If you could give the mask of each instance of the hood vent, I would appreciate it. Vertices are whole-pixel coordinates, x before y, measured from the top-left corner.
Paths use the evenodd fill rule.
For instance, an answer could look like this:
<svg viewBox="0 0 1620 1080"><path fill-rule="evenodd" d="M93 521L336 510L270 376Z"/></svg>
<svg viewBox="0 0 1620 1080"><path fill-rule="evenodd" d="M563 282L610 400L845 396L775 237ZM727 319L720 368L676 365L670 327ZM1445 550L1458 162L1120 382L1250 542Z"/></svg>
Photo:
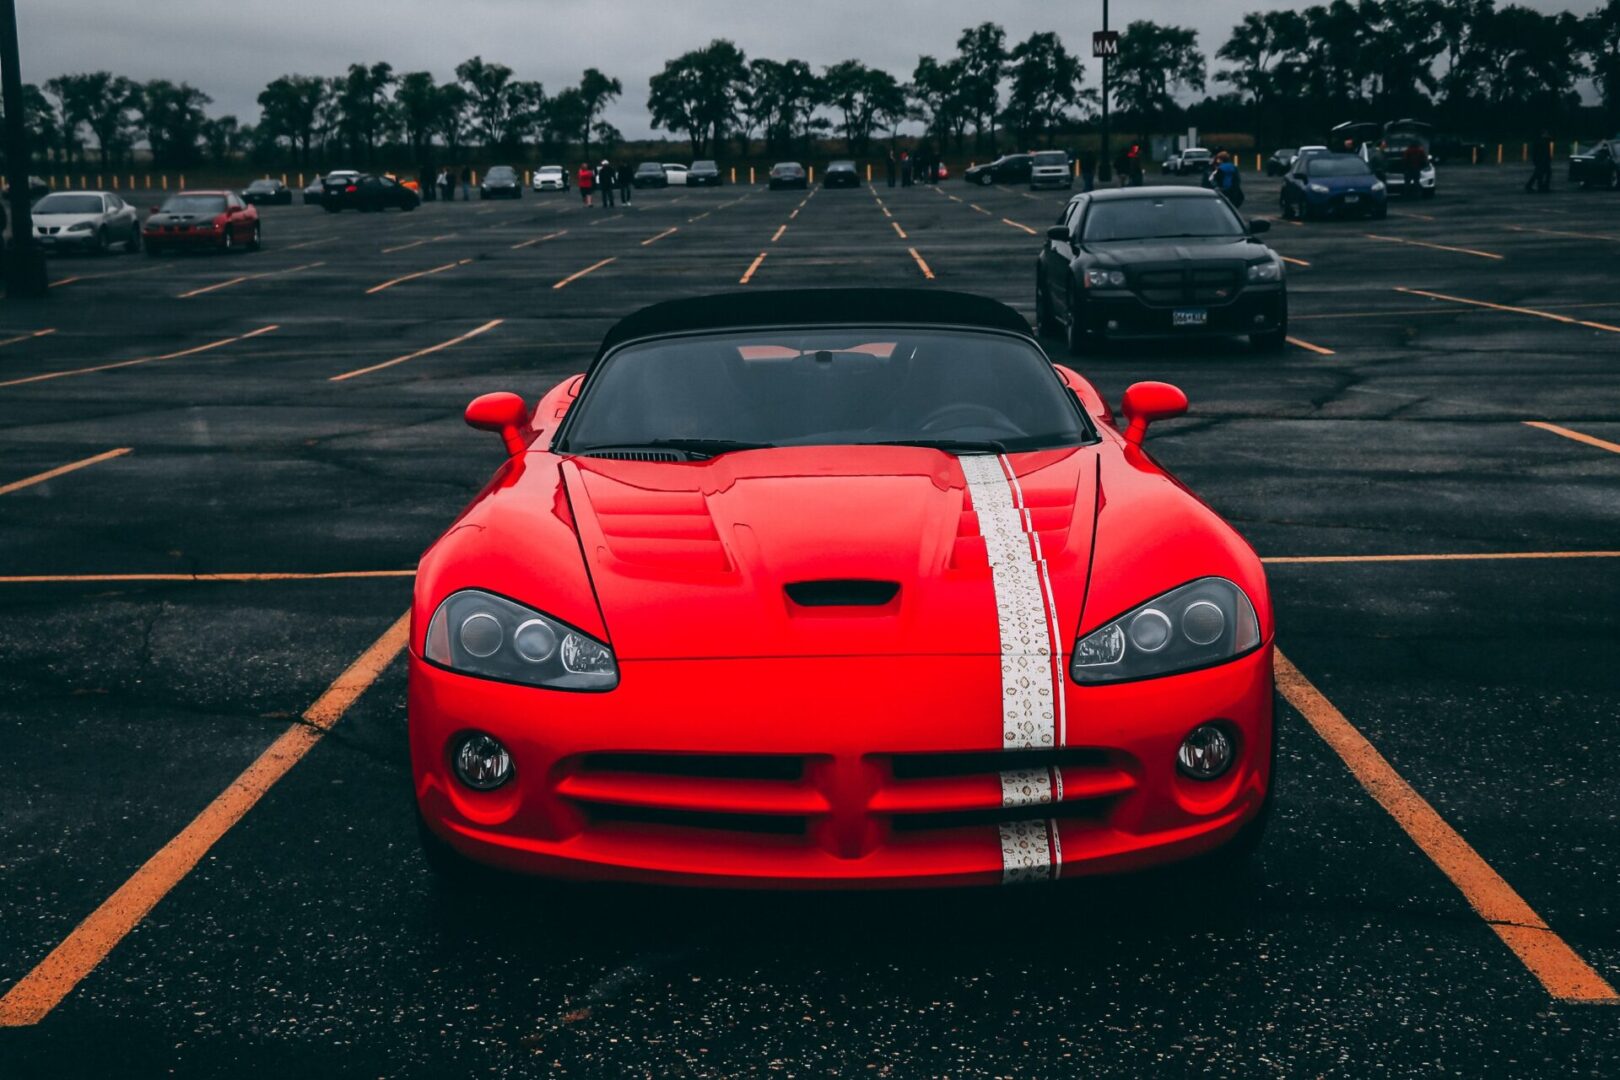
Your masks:
<svg viewBox="0 0 1620 1080"><path fill-rule="evenodd" d="M687 456L681 452L665 450L584 451L580 456L603 459L651 462L679 462L687 460Z"/></svg>
<svg viewBox="0 0 1620 1080"><path fill-rule="evenodd" d="M831 579L825 580L796 582L785 585L784 590L791 602L804 607L880 607L892 601L899 591L899 583L890 581L851 579Z"/></svg>

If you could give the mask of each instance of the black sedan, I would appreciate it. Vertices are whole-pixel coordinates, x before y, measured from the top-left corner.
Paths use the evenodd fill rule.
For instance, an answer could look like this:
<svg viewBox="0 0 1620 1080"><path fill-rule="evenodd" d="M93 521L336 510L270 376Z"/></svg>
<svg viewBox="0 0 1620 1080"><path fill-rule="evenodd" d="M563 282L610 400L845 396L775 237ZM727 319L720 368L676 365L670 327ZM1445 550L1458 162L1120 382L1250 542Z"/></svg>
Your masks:
<svg viewBox="0 0 1620 1080"><path fill-rule="evenodd" d="M1570 155L1568 167L1568 178L1570 183L1585 188L1620 188L1620 136L1611 139L1601 140Z"/></svg>
<svg viewBox="0 0 1620 1080"><path fill-rule="evenodd" d="M520 199L523 193L521 178L512 166L496 165L487 170L479 185L479 199L494 199L501 198Z"/></svg>
<svg viewBox="0 0 1620 1080"><path fill-rule="evenodd" d="M292 190L278 179L264 178L252 181L240 194L244 202L253 205L290 205L292 201Z"/></svg>
<svg viewBox="0 0 1620 1080"><path fill-rule="evenodd" d="M722 182L722 175L717 162L710 160L700 160L694 162L687 172L686 183L688 187L699 186L720 186Z"/></svg>
<svg viewBox="0 0 1620 1080"><path fill-rule="evenodd" d="M768 190L775 190L789 188L806 189L808 185L807 173L803 166L796 162L783 162L774 164L769 174Z"/></svg>
<svg viewBox="0 0 1620 1080"><path fill-rule="evenodd" d="M656 162L642 162L636 169L632 176L632 185L637 188L668 187L668 177L662 165Z"/></svg>
<svg viewBox="0 0 1620 1080"><path fill-rule="evenodd" d="M1044 335L1065 334L1070 351L1080 356L1107 340L1246 334L1256 350L1281 350L1287 334L1286 287L1281 259L1256 237L1270 227L1269 220L1244 221L1225 198L1212 191L1185 187L1158 186L1104 190L1078 195L1069 201L1058 224L1050 227L1036 266L1036 324Z"/></svg>
<svg viewBox="0 0 1620 1080"><path fill-rule="evenodd" d="M377 212L392 208L413 212L420 204L420 194L390 177L369 174L347 175L329 174L323 181L322 205L328 212L336 213L350 208L364 212Z"/></svg>
<svg viewBox="0 0 1620 1080"><path fill-rule="evenodd" d="M1298 153L1297 148L1278 148L1265 162L1265 174L1269 177L1279 177L1285 175L1290 169Z"/></svg>
<svg viewBox="0 0 1620 1080"><path fill-rule="evenodd" d="M859 176L854 162L849 160L831 161L826 170L823 183L826 188L846 187L853 188L859 187L860 183Z"/></svg>
<svg viewBox="0 0 1620 1080"><path fill-rule="evenodd" d="M1025 152L1001 156L992 162L973 166L964 171L965 182L988 186L995 183L1026 183L1030 180L1034 156Z"/></svg>

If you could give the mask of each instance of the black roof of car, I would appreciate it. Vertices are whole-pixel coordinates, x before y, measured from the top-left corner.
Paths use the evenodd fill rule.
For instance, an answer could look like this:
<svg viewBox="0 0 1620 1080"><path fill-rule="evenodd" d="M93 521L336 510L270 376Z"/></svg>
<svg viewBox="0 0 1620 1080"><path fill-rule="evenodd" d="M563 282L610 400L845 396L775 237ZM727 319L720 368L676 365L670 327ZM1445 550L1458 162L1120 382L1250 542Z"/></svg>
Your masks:
<svg viewBox="0 0 1620 1080"><path fill-rule="evenodd" d="M665 301L648 306L621 319L605 335L592 368L611 350L631 340L678 334L746 328L818 325L931 325L987 329L1029 336L1030 328L1024 317L1003 303L978 295L942 290L902 288L813 288L803 289L741 291Z"/></svg>
<svg viewBox="0 0 1620 1080"><path fill-rule="evenodd" d="M828 165L829 170L834 169L841 169L855 170L855 163L850 160L838 160L832 162Z"/></svg>
<svg viewBox="0 0 1620 1080"><path fill-rule="evenodd" d="M1127 201L1143 198L1212 198L1219 197L1214 190L1182 186L1157 185L1093 191L1088 197L1097 202L1116 201Z"/></svg>

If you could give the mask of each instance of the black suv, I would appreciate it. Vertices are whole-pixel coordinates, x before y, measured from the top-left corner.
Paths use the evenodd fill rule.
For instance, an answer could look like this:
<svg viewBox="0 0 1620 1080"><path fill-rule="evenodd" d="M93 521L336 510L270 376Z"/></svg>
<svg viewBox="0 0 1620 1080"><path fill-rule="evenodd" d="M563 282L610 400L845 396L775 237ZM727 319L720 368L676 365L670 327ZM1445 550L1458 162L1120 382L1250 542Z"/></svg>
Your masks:
<svg viewBox="0 0 1620 1080"><path fill-rule="evenodd" d="M480 184L480 199L490 199L503 198L520 199L523 193L521 179L515 169L509 166L498 165L490 168L484 175Z"/></svg>
<svg viewBox="0 0 1620 1080"><path fill-rule="evenodd" d="M1030 180L1033 156L1027 152L1002 156L991 162L971 167L964 171L964 180L969 183L974 183L986 186L996 183L1026 183Z"/></svg>
<svg viewBox="0 0 1620 1080"><path fill-rule="evenodd" d="M698 186L720 186L722 182L722 175L716 161L711 160L695 161L687 172L686 181L687 187Z"/></svg>
<svg viewBox="0 0 1620 1080"><path fill-rule="evenodd" d="M405 211L414 211L420 204L420 195L390 177L367 174L346 176L330 175L322 181L321 204L327 212L336 213L346 209L374 212L395 208Z"/></svg>

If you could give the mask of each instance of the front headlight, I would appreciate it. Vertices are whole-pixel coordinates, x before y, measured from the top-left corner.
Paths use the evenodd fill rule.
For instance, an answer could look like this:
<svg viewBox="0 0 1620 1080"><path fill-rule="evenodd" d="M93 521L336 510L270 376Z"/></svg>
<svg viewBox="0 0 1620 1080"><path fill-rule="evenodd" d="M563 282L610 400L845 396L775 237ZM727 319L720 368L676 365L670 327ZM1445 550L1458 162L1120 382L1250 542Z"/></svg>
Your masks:
<svg viewBox="0 0 1620 1080"><path fill-rule="evenodd" d="M1309 191L1320 194L1329 194L1329 188L1325 185L1314 183L1307 184Z"/></svg>
<svg viewBox="0 0 1620 1080"><path fill-rule="evenodd" d="M67 226L63 231L70 232L86 232L91 231L94 227L94 222L82 221Z"/></svg>
<svg viewBox="0 0 1620 1080"><path fill-rule="evenodd" d="M1257 647L1260 639L1256 614L1246 595L1234 583L1219 577L1204 577L1169 591L1102 626L1076 642L1070 668L1072 677L1081 684L1110 683L1166 675L1208 666L1230 660Z"/></svg>
<svg viewBox="0 0 1620 1080"><path fill-rule="evenodd" d="M1086 287L1090 288L1107 287L1119 288L1125 286L1125 275L1123 271L1102 269L1089 269L1085 271L1084 280Z"/></svg>
<svg viewBox="0 0 1620 1080"><path fill-rule="evenodd" d="M1375 180L1371 186L1371 191L1375 193L1385 191L1385 186L1384 182Z"/></svg>
<svg viewBox="0 0 1620 1080"><path fill-rule="evenodd" d="M1252 282L1268 282L1280 280L1282 275L1280 263L1273 260L1249 265L1247 269L1247 281Z"/></svg>
<svg viewBox="0 0 1620 1080"><path fill-rule="evenodd" d="M429 624L424 653L425 659L459 673L531 685L574 690L609 690L618 684L616 660L609 646L539 612L496 595L469 588L455 593L442 602Z"/></svg>

